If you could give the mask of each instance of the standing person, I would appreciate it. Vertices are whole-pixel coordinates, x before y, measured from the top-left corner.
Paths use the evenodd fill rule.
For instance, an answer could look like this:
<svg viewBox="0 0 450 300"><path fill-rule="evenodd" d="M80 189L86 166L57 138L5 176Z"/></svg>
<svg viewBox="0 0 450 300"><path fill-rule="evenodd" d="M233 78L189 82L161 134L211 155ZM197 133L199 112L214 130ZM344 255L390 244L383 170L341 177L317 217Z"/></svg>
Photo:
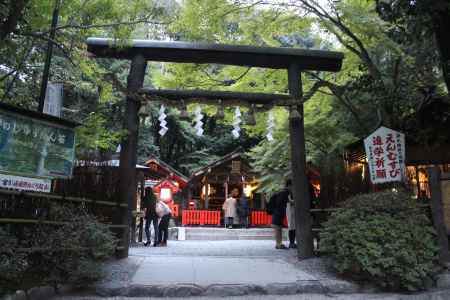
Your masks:
<svg viewBox="0 0 450 300"><path fill-rule="evenodd" d="M275 249L288 249L282 242L282 228L284 219L286 216L286 206L289 201L289 197L291 190L292 180L288 179L285 184L285 188L272 197L271 198L270 202L274 202L270 204L272 213L272 226L274 230L276 244Z"/></svg>
<svg viewBox="0 0 450 300"><path fill-rule="evenodd" d="M158 246L162 247L166 247L167 245L168 233L168 229L169 223L171 216L171 211L167 204L165 203L160 199L159 198L156 204L156 212L157 214L160 218L158 234L158 238L159 244Z"/></svg>
<svg viewBox="0 0 450 300"><path fill-rule="evenodd" d="M247 197L243 194L239 200L238 202L237 211L242 227L247 228L248 228L248 224L249 206L249 202Z"/></svg>
<svg viewBox="0 0 450 300"><path fill-rule="evenodd" d="M145 210L145 232L147 241L143 245L146 246L152 245L151 244L150 224L153 223L154 233L154 246L158 245L158 217L156 213L156 198L151 188L146 188L143 200L143 206Z"/></svg>
<svg viewBox="0 0 450 300"><path fill-rule="evenodd" d="M236 211L237 199L239 192L237 188L233 189L231 194L225 201L222 208L224 211L225 222L225 226L231 229L233 226L234 219L236 215Z"/></svg>
<svg viewBox="0 0 450 300"><path fill-rule="evenodd" d="M288 195L289 199L287 206L286 212L288 223L288 230L289 244L289 248L297 248L297 246L295 242L296 235L295 218L295 204L291 194Z"/></svg>

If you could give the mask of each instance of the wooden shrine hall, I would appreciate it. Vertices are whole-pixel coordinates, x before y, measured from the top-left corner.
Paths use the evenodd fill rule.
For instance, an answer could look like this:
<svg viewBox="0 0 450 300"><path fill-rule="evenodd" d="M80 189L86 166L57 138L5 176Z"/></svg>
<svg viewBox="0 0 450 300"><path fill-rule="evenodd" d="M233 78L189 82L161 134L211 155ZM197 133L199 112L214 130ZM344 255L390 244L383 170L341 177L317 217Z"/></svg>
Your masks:
<svg viewBox="0 0 450 300"><path fill-rule="evenodd" d="M254 191L258 188L257 174L252 169L244 153L239 149L194 172L189 179L190 198L195 202L197 208L208 210L221 210L224 202L233 189L238 189L240 196L244 194L248 197L251 208L255 197Z"/></svg>

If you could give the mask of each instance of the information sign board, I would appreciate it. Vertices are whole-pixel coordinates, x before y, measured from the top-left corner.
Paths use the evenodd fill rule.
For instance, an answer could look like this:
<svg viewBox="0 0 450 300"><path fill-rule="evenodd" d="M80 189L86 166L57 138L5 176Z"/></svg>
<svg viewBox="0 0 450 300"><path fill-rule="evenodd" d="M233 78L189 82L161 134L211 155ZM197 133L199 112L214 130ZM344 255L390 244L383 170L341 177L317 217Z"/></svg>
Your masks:
<svg viewBox="0 0 450 300"><path fill-rule="evenodd" d="M44 119L40 119L36 117L28 116L6 109L0 106L0 172L17 175L52 178L59 177L66 178L72 175L75 150L75 135L74 128Z"/></svg>

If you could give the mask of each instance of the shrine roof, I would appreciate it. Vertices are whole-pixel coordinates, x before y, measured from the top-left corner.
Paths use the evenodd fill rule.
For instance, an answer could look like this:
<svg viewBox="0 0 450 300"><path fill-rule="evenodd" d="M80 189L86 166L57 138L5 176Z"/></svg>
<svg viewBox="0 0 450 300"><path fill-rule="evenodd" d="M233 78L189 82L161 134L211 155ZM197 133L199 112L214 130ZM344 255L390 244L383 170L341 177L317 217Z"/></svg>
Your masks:
<svg viewBox="0 0 450 300"><path fill-rule="evenodd" d="M231 160L236 159L236 158L245 156L245 153L244 153L242 148L240 147L234 151L209 164L206 166L196 170L193 172L189 180L190 181L195 178L208 172L209 169L212 169L218 167Z"/></svg>
<svg viewBox="0 0 450 300"><path fill-rule="evenodd" d="M154 156L150 156L150 158L143 164L147 166L151 163L155 163L161 167L161 168L165 169L168 173L172 173L178 177L183 183L187 183L188 182L188 178L180 172L165 162L158 158Z"/></svg>
<svg viewBox="0 0 450 300"><path fill-rule="evenodd" d="M294 48L280 47L262 47L235 45L213 44L172 41L138 40L133 40L129 43L120 43L116 40L108 38L97 38L91 37L86 40L88 51L97 57L124 59L131 59L137 55L142 55L146 60L153 61L185 63L195 63L206 64L211 63L242 66L278 69L286 69L293 64L298 64L301 70L312 70L338 72L341 68L344 55L340 52L317 50L310 50Z"/></svg>

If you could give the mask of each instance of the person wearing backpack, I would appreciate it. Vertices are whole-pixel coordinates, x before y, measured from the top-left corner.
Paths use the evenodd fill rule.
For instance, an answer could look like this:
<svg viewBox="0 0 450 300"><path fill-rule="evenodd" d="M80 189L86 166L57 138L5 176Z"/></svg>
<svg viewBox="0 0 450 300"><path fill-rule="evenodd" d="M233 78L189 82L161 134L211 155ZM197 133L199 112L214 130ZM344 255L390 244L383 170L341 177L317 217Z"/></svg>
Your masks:
<svg viewBox="0 0 450 300"><path fill-rule="evenodd" d="M292 181L288 179L285 184L285 188L279 192L272 196L268 204L269 209L272 215L272 228L274 229L274 233L276 245L275 248L278 249L288 249L282 242L282 232L283 222L286 216L286 208L290 198Z"/></svg>
<svg viewBox="0 0 450 300"><path fill-rule="evenodd" d="M158 246L162 247L166 247L167 245L168 233L168 229L169 223L171 216L171 211L167 204L165 203L160 199L159 198L156 204L156 212L157 214L160 218L160 220L158 228L158 239L159 243Z"/></svg>

